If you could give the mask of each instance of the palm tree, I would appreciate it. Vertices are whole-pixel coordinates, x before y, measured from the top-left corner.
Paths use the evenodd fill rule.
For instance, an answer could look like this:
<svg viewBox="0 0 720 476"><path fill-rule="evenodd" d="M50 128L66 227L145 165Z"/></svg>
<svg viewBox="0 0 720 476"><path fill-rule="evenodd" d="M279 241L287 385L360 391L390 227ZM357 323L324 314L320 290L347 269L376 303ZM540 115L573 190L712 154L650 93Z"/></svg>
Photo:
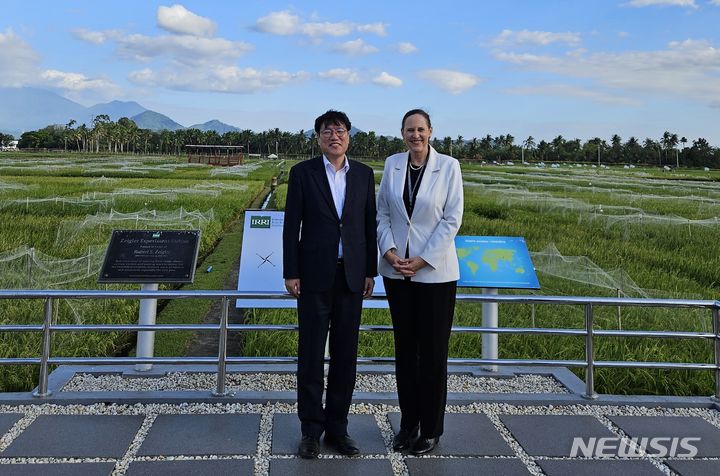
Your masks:
<svg viewBox="0 0 720 476"><path fill-rule="evenodd" d="M679 142L677 134L665 131L661 140L662 145L665 150L665 157L667 162L667 154L668 150L673 149L673 151ZM676 166L679 166L679 159L676 153Z"/></svg>
<svg viewBox="0 0 720 476"><path fill-rule="evenodd" d="M72 128L76 123L77 122L73 119L72 119L66 124L65 129L63 134L64 144L64 151L67 152L67 141L68 137L72 135Z"/></svg>
<svg viewBox="0 0 720 476"><path fill-rule="evenodd" d="M464 139L462 135L458 135L458 136L455 142L457 151L456 149L455 156L461 159L464 155Z"/></svg>
<svg viewBox="0 0 720 476"><path fill-rule="evenodd" d="M621 161L622 157L622 141L621 137L617 134L613 134L611 141L611 156L612 162L616 163Z"/></svg>
<svg viewBox="0 0 720 476"><path fill-rule="evenodd" d="M521 160L523 164L525 164L524 153L525 148L529 151L535 150L534 149L536 144L535 143L534 138L530 135L527 139L523 141L522 146L523 144L523 148L521 150Z"/></svg>
<svg viewBox="0 0 720 476"><path fill-rule="evenodd" d="M561 136L563 135L559 135L551 141L552 149L556 156L556 158L559 162L561 159L561 155L563 151L566 140Z"/></svg>

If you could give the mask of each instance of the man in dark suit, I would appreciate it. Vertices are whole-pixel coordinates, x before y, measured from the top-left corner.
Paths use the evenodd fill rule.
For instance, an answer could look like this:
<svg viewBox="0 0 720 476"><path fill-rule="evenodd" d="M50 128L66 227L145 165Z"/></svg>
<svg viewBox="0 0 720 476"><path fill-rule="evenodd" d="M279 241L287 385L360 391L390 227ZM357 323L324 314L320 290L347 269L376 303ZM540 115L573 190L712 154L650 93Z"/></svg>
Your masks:
<svg viewBox="0 0 720 476"><path fill-rule="evenodd" d="M348 414L355 382L358 335L363 298L371 296L377 269L375 188L373 171L366 165L348 159L345 155L349 145L351 124L347 116L339 111L329 110L315 120L315 130L323 155L297 164L290 169L283 231L284 275L286 290L297 298L299 330L297 386L298 390L298 410L302 435L298 453L302 458L315 458L319 453L319 439L324 431L326 443L345 455L358 455L359 449L347 432ZM325 408L322 402L324 382L324 352L328 331L330 358Z"/></svg>

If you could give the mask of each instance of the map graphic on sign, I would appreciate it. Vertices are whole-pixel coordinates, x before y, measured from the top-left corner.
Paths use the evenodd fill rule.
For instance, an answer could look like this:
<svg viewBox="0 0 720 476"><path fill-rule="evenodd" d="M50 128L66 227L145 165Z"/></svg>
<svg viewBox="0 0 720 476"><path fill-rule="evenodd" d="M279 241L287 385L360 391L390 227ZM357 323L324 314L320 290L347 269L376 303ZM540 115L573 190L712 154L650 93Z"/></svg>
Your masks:
<svg viewBox="0 0 720 476"><path fill-rule="evenodd" d="M457 286L468 287L502 288L525 289L539 289L540 287L524 238L520 237L509 237L457 236L455 241L460 269L460 279Z"/></svg>

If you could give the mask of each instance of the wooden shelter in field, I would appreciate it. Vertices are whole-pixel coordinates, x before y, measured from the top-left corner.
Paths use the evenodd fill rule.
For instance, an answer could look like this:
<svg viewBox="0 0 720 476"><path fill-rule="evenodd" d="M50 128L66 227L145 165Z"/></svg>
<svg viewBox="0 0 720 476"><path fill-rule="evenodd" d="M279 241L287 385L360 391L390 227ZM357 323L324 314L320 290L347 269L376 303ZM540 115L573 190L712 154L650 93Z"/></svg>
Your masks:
<svg viewBox="0 0 720 476"><path fill-rule="evenodd" d="M185 145L188 152L188 163L196 163L217 166L227 166L242 165L244 162L244 146L212 145Z"/></svg>

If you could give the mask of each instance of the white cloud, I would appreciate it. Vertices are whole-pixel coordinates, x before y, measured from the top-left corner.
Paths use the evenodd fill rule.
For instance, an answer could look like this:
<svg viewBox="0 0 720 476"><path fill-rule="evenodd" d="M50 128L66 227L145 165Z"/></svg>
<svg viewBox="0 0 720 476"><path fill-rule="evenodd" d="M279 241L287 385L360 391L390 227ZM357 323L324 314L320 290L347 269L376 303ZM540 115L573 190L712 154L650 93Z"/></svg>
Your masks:
<svg viewBox="0 0 720 476"><path fill-rule="evenodd" d="M579 86L563 84L550 84L552 85L530 86L517 87L505 89L506 93L522 95L554 96L563 98L568 97L577 97L585 99L589 99L597 102L621 105L626 106L639 104L638 100L621 95L601 90L593 89Z"/></svg>
<svg viewBox="0 0 720 476"><path fill-rule="evenodd" d="M80 73L64 72L56 70L45 70L39 75L42 82L48 86L54 87L70 91L97 90L106 90L115 89L116 85L112 81L102 78L96 79L92 79Z"/></svg>
<svg viewBox="0 0 720 476"><path fill-rule="evenodd" d="M579 44L581 40L579 33L571 32L562 32L530 31L528 30L514 31L505 28L498 36L494 38L493 43L498 46L521 45L532 45L545 46L554 43L561 43L571 45Z"/></svg>
<svg viewBox="0 0 720 476"><path fill-rule="evenodd" d="M317 21L307 22L303 22L299 16L294 14L287 10L272 12L265 16L259 18L253 28L257 31L282 36L287 36L299 34L315 39L321 37L328 36L335 37L346 36L355 31L366 34L374 34L380 36L387 36L386 28L387 24L379 22L364 24L356 24L347 20L336 22L323 22Z"/></svg>
<svg viewBox="0 0 720 476"><path fill-rule="evenodd" d="M157 23L159 27L173 33L183 34L201 37L212 37L217 29L216 25L213 21L195 14L178 3L170 7L159 6L157 12Z"/></svg>
<svg viewBox="0 0 720 476"><path fill-rule="evenodd" d="M403 83L401 79L391 75L384 71L372 80L374 84L385 87L400 87Z"/></svg>
<svg viewBox="0 0 720 476"><path fill-rule="evenodd" d="M225 66L221 65L211 69L189 68L179 68L172 70L155 71L148 68L130 73L129 78L132 82L142 86L154 86L183 91L203 91L233 93L250 93L273 90L288 85L306 80L309 76L306 72L289 73L289 72L272 70L262 71L251 68L241 68L234 66Z"/></svg>
<svg viewBox="0 0 720 476"><path fill-rule="evenodd" d="M287 36L292 35L299 31L300 23L300 18L287 11L282 11L278 12L273 12L263 17L260 18L256 21L255 30L276 35Z"/></svg>
<svg viewBox="0 0 720 476"><path fill-rule="evenodd" d="M32 47L10 29L0 33L0 64L12 67L0 67L0 87L21 87L25 86L46 87L60 89L70 93L87 93L96 94L102 97L106 97L119 92L118 86L108 79L93 79L79 73L73 73L56 70L40 70L40 55L35 52Z"/></svg>
<svg viewBox="0 0 720 476"><path fill-rule="evenodd" d="M633 97L650 93L660 94L665 97L693 98L707 103L720 97L720 84L717 80L717 75L720 70L720 50L705 41L687 40L680 42L671 42L666 49L654 51L630 51L618 53L598 53L576 52L566 55L537 55L525 53L503 52L494 52L495 58L527 70L556 74L562 77L585 79L595 86L608 89Z"/></svg>
<svg viewBox="0 0 720 476"><path fill-rule="evenodd" d="M117 53L122 57L144 62L166 57L183 64L194 64L233 59L252 49L252 45L242 42L236 42L218 38L201 38L182 35L169 35L153 37L135 34L118 39Z"/></svg>
<svg viewBox="0 0 720 476"><path fill-rule="evenodd" d="M338 22L336 23L326 22L320 23L305 23L300 26L300 32L305 35L314 38L325 36L335 36L333 37L345 36L351 33L353 29L353 25L348 22Z"/></svg>
<svg viewBox="0 0 720 476"><path fill-rule="evenodd" d="M377 52L378 50L377 48L371 45L366 44L360 37L358 39L345 42L335 47L334 51L344 54L348 55L353 56L365 55Z"/></svg>
<svg viewBox="0 0 720 476"><path fill-rule="evenodd" d="M12 29L7 29L4 33L0 31L0 65L4 65L0 69L0 86L4 86L17 87L22 86L34 79L37 71L36 66L40 59L39 55L34 51L32 47L14 33Z"/></svg>
<svg viewBox="0 0 720 476"><path fill-rule="evenodd" d="M696 9L698 7L694 0L631 0L624 5L637 8L652 6L672 6L687 7Z"/></svg>
<svg viewBox="0 0 720 476"><path fill-rule="evenodd" d="M73 35L80 40L95 44L102 44L113 39L121 38L121 34L119 30L92 31L80 28L72 31Z"/></svg>
<svg viewBox="0 0 720 476"><path fill-rule="evenodd" d="M458 94L470 89L479 84L481 80L477 76L467 73L449 70L437 69L420 71L418 74L420 78L431 82L441 89L452 94Z"/></svg>
<svg viewBox="0 0 720 476"><path fill-rule="evenodd" d="M710 4L718 6L720 6L720 0L710 0Z"/></svg>
<svg viewBox="0 0 720 476"><path fill-rule="evenodd" d="M375 22L377 23L365 24L357 25L356 28L358 32L363 33L367 33L374 34L378 36L384 36L388 35L386 30L387 24L379 22Z"/></svg>
<svg viewBox="0 0 720 476"><path fill-rule="evenodd" d="M419 50L418 49L413 43L407 42L401 42L396 45L396 47L397 51L402 54L410 54L415 53Z"/></svg>
<svg viewBox="0 0 720 476"><path fill-rule="evenodd" d="M352 69L346 68L336 68L330 70L318 73L318 77L325 79L334 80L342 83L349 84L356 84L360 82L360 78L358 73Z"/></svg>

